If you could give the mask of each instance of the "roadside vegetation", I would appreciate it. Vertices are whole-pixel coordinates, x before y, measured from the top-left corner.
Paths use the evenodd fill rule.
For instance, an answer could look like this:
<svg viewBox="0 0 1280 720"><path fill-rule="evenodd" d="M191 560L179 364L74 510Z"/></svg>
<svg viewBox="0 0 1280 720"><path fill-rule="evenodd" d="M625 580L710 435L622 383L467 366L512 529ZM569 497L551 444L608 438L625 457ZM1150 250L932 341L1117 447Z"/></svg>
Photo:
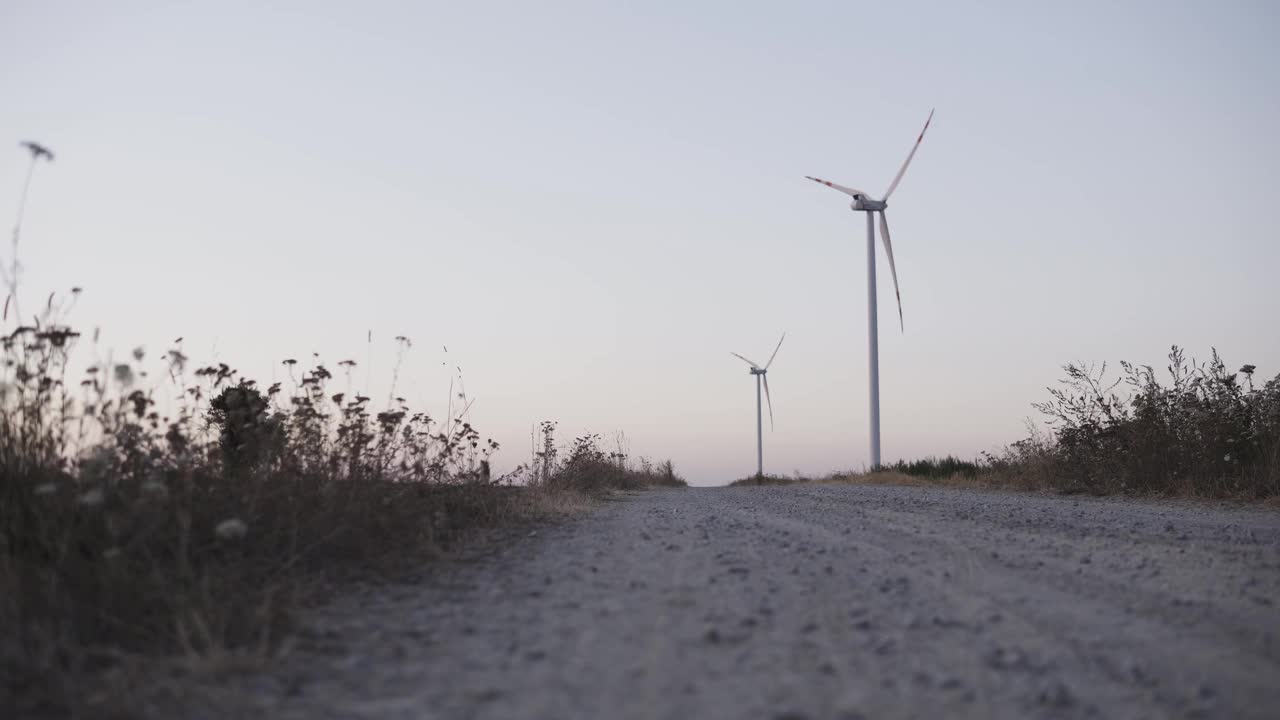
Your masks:
<svg viewBox="0 0 1280 720"><path fill-rule="evenodd" d="M1188 359L1183 348L1173 346L1165 370L1123 362L1118 377L1108 378L1106 364L1099 367L1074 364L1063 367L1066 375L1050 393L1050 399L1034 406L1046 418L1049 432L1035 432L997 454L985 456L985 472L1007 482L1033 487L1093 493L1136 493L1253 499L1280 495L1280 374L1269 380L1255 378L1256 366L1247 364L1231 372L1215 349L1205 363Z"/></svg>
<svg viewBox="0 0 1280 720"><path fill-rule="evenodd" d="M488 460L499 444L483 437L466 418L466 396L457 397L461 410L439 419L411 409L398 397L378 411L369 397L336 389L333 373L323 364L284 363L292 380L263 388L225 365L193 368L177 346L159 359L160 373L148 373L145 353L140 348L124 363L92 365L80 379L71 379L71 358L81 336L64 323L54 299L39 320L4 335L0 415L0 620L3 675L18 683L47 682L130 653L206 654L236 647L268 652L287 630L290 613L324 582L346 577L392 574L420 563L473 529L535 519L564 504L565 496L682 483L669 462L657 465L601 450L598 436L579 437L569 448L556 449L551 423L543 424L544 453L506 477L490 477ZM338 363L349 376L353 362ZM20 695L24 687L2 689Z"/></svg>
<svg viewBox="0 0 1280 720"><path fill-rule="evenodd" d="M1280 376L1267 380L1255 378L1256 367L1248 364L1231 373L1215 349L1206 363L1189 360L1182 348L1173 346L1164 372L1122 361L1118 377L1108 377L1106 366L1067 365L1058 386L1049 389L1050 399L1033 405L1047 421L1045 431L1033 426L1026 438L970 461L950 457L900 461L865 472L840 472L817 478L751 477L735 481L732 485L764 485L800 482L985 487L1097 494L1136 494L1253 500L1280 496Z"/></svg>
<svg viewBox="0 0 1280 720"><path fill-rule="evenodd" d="M131 658L165 657L269 656L287 633L291 616L335 581L389 577L418 566L478 529L543 519L583 505L598 492L684 484L670 464L633 459L622 447L606 453L596 435L581 436L569 447L557 448L553 422L541 425L543 452L504 477L491 477L489 458L500 446L471 425L466 394L456 393L440 418L411 409L394 389L380 402L351 389L355 362L282 361L287 380L265 387L224 364L197 367L182 350L181 340L156 358L138 348L122 361L103 360L96 336L85 338L69 322L81 289L49 296L36 314L19 312L19 264L15 258L1 268L7 291L0 334L0 707L24 717L58 714L86 701L80 679ZM402 361L411 343L401 336L396 341ZM32 163L49 158L32 149ZM21 217L12 244L16 255Z"/></svg>
<svg viewBox="0 0 1280 720"><path fill-rule="evenodd" d="M304 370L293 359L284 362L292 380L263 388L225 365L193 368L177 346L159 359L160 373L149 373L141 348L124 363L92 365L81 379L71 379L71 357L81 337L66 325L52 300L41 319L4 335L0 409L0 618L2 675L17 685L0 690L19 697L127 654L177 653L193 657L238 648L267 654L287 631L290 613L330 580L392 575L425 561L471 530L536 519L602 491L683 485L669 461L658 465L601 449L599 436L581 436L568 448L556 448L552 423L543 423L543 453L505 477L490 477L488 460L499 444L482 436L466 417L467 397L457 396L461 410L439 419L411 409L398 397L378 411L369 397L336 389L333 373L319 361ZM338 363L349 376L353 361Z"/></svg>
<svg viewBox="0 0 1280 720"><path fill-rule="evenodd" d="M532 483L545 491L578 493L611 490L635 490L651 487L685 487L688 483L676 473L672 462L668 460L656 464L644 457L632 462L626 447L625 436L619 435L612 451L606 451L600 435L592 434L577 437L568 448L558 448L555 439L556 422L544 421L537 429L541 439L541 450L535 454L531 475Z"/></svg>
<svg viewBox="0 0 1280 720"><path fill-rule="evenodd" d="M292 613L337 579L384 577L418 566L471 531L549 517L579 506L600 492L684 485L671 464L631 458L622 441L607 453L596 435L579 436L569 448L557 447L552 421L540 425L542 452L504 477L491 477L489 460L500 445L471 426L466 393L452 394L442 418L413 410L394 392L399 363L385 403L351 390L354 362L282 361L289 380L265 387L224 364L194 367L180 341L156 359L138 347L123 361L92 361L80 377L74 353L87 342L95 359L104 355L69 322L82 290L50 295L35 314L21 311L18 251L26 203L37 166L53 162L54 153L36 143L23 142L30 154L12 237L12 256L0 265L5 294L0 332L0 709L0 715L60 714L85 700L77 680L126 658L166 656L198 658L238 653L266 658L286 634ZM398 357L403 361L411 341L397 337Z"/></svg>

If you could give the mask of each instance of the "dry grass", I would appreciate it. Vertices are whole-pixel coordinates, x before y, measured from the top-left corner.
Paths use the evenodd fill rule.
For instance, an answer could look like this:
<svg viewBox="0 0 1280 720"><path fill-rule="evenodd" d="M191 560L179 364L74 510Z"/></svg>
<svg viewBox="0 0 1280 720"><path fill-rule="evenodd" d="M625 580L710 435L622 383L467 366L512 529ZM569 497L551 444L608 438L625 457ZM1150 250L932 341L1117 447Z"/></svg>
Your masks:
<svg viewBox="0 0 1280 720"><path fill-rule="evenodd" d="M1051 476L1032 470L1024 472L1014 469L995 469L982 465L978 474L958 473L936 476L913 475L893 470L835 472L815 478L766 476L762 479L753 476L732 482L729 486L771 486L800 484L889 486L935 488L955 488L1041 492L1060 494L1084 494L1103 495L1108 493L1091 490L1077 482L1063 482L1058 476ZM1280 494L1260 497L1247 493L1231 493L1213 489L1206 491L1207 484L1188 480L1183 485L1170 487L1159 495L1192 499L1234 500L1257 503L1265 507L1280 508Z"/></svg>
<svg viewBox="0 0 1280 720"><path fill-rule="evenodd" d="M750 476L736 480L730 483L730 486L754 486L787 485L806 481L803 479L784 476L770 475L765 474Z"/></svg>
<svg viewBox="0 0 1280 720"><path fill-rule="evenodd" d="M487 460L498 444L482 438L463 413L436 420L394 398L379 412L365 395L330 390L334 375L319 361L304 371L285 361L293 382L263 389L225 365L190 370L179 346L164 355L158 374L138 351L129 363L93 366L79 383L67 379L79 335L66 326L52 301L41 323L13 330L4 340L0 403L0 628L0 707L21 703L27 714L55 713L63 701L84 700L72 690L125 659L168 656L215 666L270 656L288 635L295 608L315 600L325 587L352 578L390 578L451 548L474 530L566 516L587 509L600 492L682 483L668 462L658 465L599 450L595 436L582 437L571 448L552 448L535 474L524 468L505 478L490 478ZM155 399L167 396L181 399L164 415Z"/></svg>
<svg viewBox="0 0 1280 720"><path fill-rule="evenodd" d="M992 487L982 478L960 473L955 473L939 477L930 477L911 475L902 472L890 471L854 472L838 472L810 481L816 484L837 484L927 487L962 487L969 488Z"/></svg>
<svg viewBox="0 0 1280 720"><path fill-rule="evenodd" d="M92 363L80 378L72 358L85 341L68 321L81 289L50 295L37 315L20 313L18 245L22 212L36 162L53 154L28 142L31 158L12 244L15 255L0 270L7 291L0 334L0 708L23 703L24 714L47 715L83 699L75 690L80 680L130 659L165 657L212 668L259 661L279 649L296 608L316 600L325 587L348 578L393 576L447 550L478 529L556 518L583 511L602 493L657 485L684 486L669 463L634 462L622 448L606 454L592 435L566 449L555 446L552 423L544 423L544 448L535 462L499 479L490 477L489 458L499 444L483 438L467 419L468 397L454 392L441 418L412 410L395 392L399 359L387 398L381 404L353 389L354 360L327 365L283 360L287 380L265 388L225 364L193 368L179 341L156 360L139 349L120 362L91 342ZM397 356L401 361L412 343L397 336Z"/></svg>
<svg viewBox="0 0 1280 720"><path fill-rule="evenodd" d="M993 475L955 472L932 475L922 474L910 474L899 470L883 469L872 471L848 471L834 472L821 477L752 476L731 482L729 486L771 486L803 484L935 487L990 488L996 487L1013 488L1012 484L997 482Z"/></svg>
<svg viewBox="0 0 1280 720"><path fill-rule="evenodd" d="M686 481L677 474L670 459L656 465L643 458L634 463L625 449L625 437L619 435L613 452L603 448L600 436L592 434L577 437L568 449L557 449L554 437L556 426L555 422L543 422L540 427L542 452L538 453L534 463L534 485L555 492L586 493L598 493L603 491L634 490L652 487L687 487Z"/></svg>

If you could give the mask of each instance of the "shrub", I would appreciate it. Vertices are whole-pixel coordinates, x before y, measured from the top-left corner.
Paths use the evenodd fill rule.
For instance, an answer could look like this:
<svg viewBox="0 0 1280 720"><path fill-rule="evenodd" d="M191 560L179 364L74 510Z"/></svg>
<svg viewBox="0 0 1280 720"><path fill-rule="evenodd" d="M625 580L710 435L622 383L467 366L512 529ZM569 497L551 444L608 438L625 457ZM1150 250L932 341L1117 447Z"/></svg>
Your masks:
<svg viewBox="0 0 1280 720"><path fill-rule="evenodd" d="M202 652L227 646L269 647L277 638L300 585L337 574L388 571L422 559L467 528L497 522L518 512L507 483L478 480L497 442L485 441L463 417L439 422L400 403L382 412L370 411L368 397L328 393L329 371L317 363L287 393L279 383L263 391L225 365L200 368L188 377L185 356L176 348L165 357L167 379L152 388L141 387L143 354L110 369L91 367L79 383L68 382L69 359L79 337L49 313L38 325L17 328L3 339L0 421L0 625L20 632L0 639L0 664L35 672L70 670L83 648ZM161 415L155 394L180 396L171 413Z"/></svg>
<svg viewBox="0 0 1280 720"><path fill-rule="evenodd" d="M1047 417L1048 432L1031 425L1025 438L971 463L951 456L897 462L866 472L834 473L819 479L755 476L737 480L731 485L763 485L799 482L889 484L920 484L916 478L947 485L1001 487L1095 493L1134 493L1249 498L1280 496L1280 376L1258 384L1255 365L1245 365L1232 374L1215 350L1206 364L1189 361L1181 348L1174 346L1169 353L1166 382L1152 367L1121 362L1122 375L1108 381L1105 366L1067 365L1060 386L1049 389L1050 399L1033 406Z"/></svg>
<svg viewBox="0 0 1280 720"><path fill-rule="evenodd" d="M264 388L224 364L190 370L179 343L163 357L161 381L150 381L140 348L128 363L90 367L81 381L69 380L72 353L81 337L65 323L66 313L51 294L41 315L0 333L0 629L0 707L11 707L14 693L39 702L74 695L56 684L73 683L85 660L131 651L200 653L235 646L266 650L276 641L300 592L334 576L388 572L417 563L468 529L528 515L530 495L511 485L525 469L491 480L488 459L499 446L469 424L465 392L457 416L451 406L442 421L410 409L393 391L384 408L376 411L369 397L328 389L333 374L318 361L303 371L296 360L284 360L290 381ZM581 438L561 464L549 431L547 451L532 481L572 489L684 484L668 462L655 468L601 455L594 436ZM7 290L3 320L24 317L18 310L19 264L16 257L0 273ZM53 154L29 142L33 163ZM17 249L26 186L12 243ZM397 337L401 359L410 341ZM349 380L354 361L342 361Z"/></svg>
<svg viewBox="0 0 1280 720"><path fill-rule="evenodd" d="M554 490L568 490L578 492L596 492L606 490L633 490L656 486L679 487L687 486L687 482L676 474L672 462L668 459L655 467L648 459L642 458L635 464L623 449L621 440L617 450L609 453L601 447L601 438L593 433L576 438L571 446L566 450L562 461L555 460L562 454L555 447L554 437L555 423L545 422L540 425L543 451L537 454L542 466L537 478L542 486Z"/></svg>
<svg viewBox="0 0 1280 720"><path fill-rule="evenodd" d="M1188 361L1182 349L1174 345L1168 356L1167 384L1161 382L1154 368L1121 362L1122 376L1113 380L1106 379L1106 366L1067 365L1059 388L1050 388L1051 399L1034 406L1048 418L1051 436L1034 435L987 459L995 471L1012 474L1031 471L1043 485L1098 493L1127 492L1181 493L1220 496L1263 497L1280 494L1280 376L1256 386L1254 365L1245 365L1236 373L1229 372L1215 349L1207 363Z"/></svg>

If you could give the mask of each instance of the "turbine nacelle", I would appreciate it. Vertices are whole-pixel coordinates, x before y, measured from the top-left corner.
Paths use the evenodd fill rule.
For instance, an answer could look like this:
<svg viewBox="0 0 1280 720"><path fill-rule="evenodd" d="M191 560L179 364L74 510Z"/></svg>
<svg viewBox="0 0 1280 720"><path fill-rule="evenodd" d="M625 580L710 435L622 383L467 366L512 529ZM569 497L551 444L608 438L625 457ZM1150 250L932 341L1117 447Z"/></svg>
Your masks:
<svg viewBox="0 0 1280 720"><path fill-rule="evenodd" d="M749 374L754 375L764 375L767 373L767 369L763 369L758 367L753 367L749 369Z"/></svg>
<svg viewBox="0 0 1280 720"><path fill-rule="evenodd" d="M850 203L851 210L869 212L882 211L887 208L887 203L883 200L876 200L863 196L855 196L854 200Z"/></svg>

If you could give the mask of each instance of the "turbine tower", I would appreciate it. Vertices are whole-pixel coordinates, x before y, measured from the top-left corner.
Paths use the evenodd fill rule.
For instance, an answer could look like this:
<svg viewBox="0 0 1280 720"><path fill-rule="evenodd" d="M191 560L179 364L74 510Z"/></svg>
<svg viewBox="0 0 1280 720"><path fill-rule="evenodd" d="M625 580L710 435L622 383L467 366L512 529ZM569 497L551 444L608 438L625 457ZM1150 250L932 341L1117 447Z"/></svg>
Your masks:
<svg viewBox="0 0 1280 720"><path fill-rule="evenodd" d="M747 363L750 367L750 374L756 377L757 403L757 460L758 464L757 477L763 477L762 448L762 421L761 388L763 387L764 398L768 405L772 431L773 427L773 419L771 401L767 379L767 373L785 337L784 332L768 361L763 367L743 356L736 353L730 353Z"/></svg>
<svg viewBox="0 0 1280 720"><path fill-rule="evenodd" d="M869 355L870 393L870 428L871 466L873 470L881 465L880 439L879 376L875 236L875 217L878 213L880 232L893 279L900 319L900 328L904 330L901 302L889 231L885 215L888 200L900 182L916 152L934 114L932 109L923 128L902 166L881 199L876 200L863 191L843 186L812 176L806 178L840 191L852 197L851 210L866 212L867 246Z"/></svg>

